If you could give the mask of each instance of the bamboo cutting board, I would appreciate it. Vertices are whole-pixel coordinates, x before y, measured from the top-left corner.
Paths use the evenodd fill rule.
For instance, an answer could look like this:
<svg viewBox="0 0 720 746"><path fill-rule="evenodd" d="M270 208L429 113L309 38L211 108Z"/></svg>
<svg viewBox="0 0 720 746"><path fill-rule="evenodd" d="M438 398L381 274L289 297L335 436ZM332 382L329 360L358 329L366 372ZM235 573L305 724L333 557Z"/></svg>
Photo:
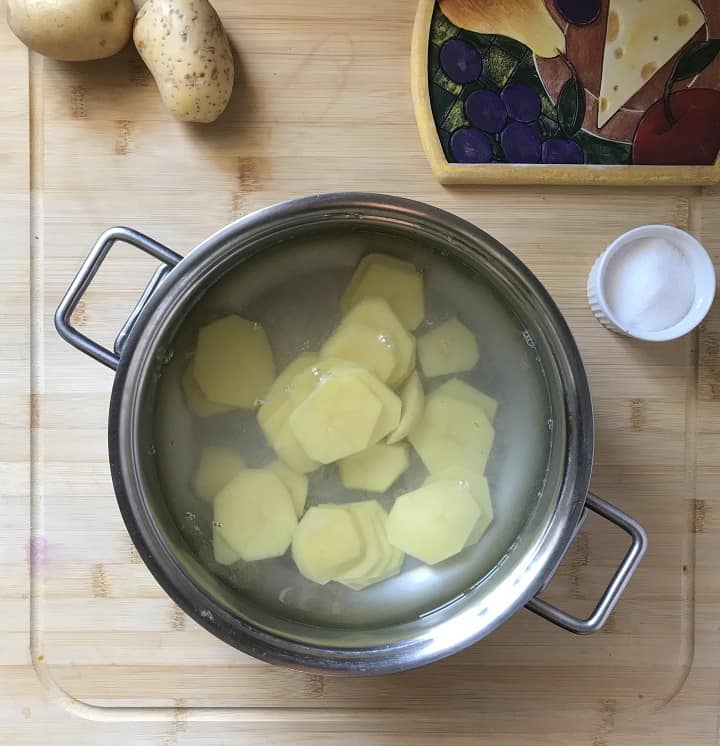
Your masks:
<svg viewBox="0 0 720 746"><path fill-rule="evenodd" d="M3 27L0 48L8 74L2 201L8 251L2 256L3 394L0 398L3 482L0 495L8 515L0 555L0 591L4 613L0 627L0 743L70 743L284 743L337 742L343 730L368 743L587 743L714 742L720 709L720 587L717 582L720 424L720 315L717 310L698 334L668 345L643 345L611 335L594 321L585 301L585 278L594 258L618 233L641 223L668 222L693 231L720 259L720 192L694 189L445 189L436 184L422 153L412 115L408 70L409 39L414 9L409 2L310 2L300 8L291 0L260 7L226 1L216 3L236 48L241 74L230 109L215 126L198 129L174 123L162 109L154 85L132 49L98 64L70 65L29 57ZM382 679L330 679L285 671L255 662L217 641L189 620L159 589L131 546L115 504L106 461L106 414L112 375L59 340L52 326L54 308L96 236L111 224L129 224L182 253L235 217L278 200L313 192L351 189L382 191L428 201L475 222L515 251L549 287L576 334L592 381L598 436L593 489L639 519L650 532L650 550L604 632L589 638L576 638L523 611L477 647L432 667ZM594 518L583 529L546 595L577 614L589 609L626 548L622 536ZM120 249L106 262L75 319L86 333L109 344L154 268L143 256Z"/></svg>

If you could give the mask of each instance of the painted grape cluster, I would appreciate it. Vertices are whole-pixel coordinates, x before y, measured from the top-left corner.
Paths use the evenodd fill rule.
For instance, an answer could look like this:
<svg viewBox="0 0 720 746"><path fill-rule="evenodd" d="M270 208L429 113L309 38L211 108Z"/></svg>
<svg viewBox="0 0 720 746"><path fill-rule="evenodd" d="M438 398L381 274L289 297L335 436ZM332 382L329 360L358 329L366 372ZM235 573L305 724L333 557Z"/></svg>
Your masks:
<svg viewBox="0 0 720 746"><path fill-rule="evenodd" d="M453 155L459 163L488 163L497 159L497 148L508 163L581 164L585 161L582 148L572 139L556 136L543 139L539 125L542 107L538 94L531 86L520 82L510 82L499 93L486 89L472 91L467 97L464 104L465 115L471 126L461 127L453 132L450 139L450 147ZM475 47L467 41L454 38L446 41L440 49L440 65L446 76L456 83L464 85L476 81L483 72L483 59Z"/></svg>

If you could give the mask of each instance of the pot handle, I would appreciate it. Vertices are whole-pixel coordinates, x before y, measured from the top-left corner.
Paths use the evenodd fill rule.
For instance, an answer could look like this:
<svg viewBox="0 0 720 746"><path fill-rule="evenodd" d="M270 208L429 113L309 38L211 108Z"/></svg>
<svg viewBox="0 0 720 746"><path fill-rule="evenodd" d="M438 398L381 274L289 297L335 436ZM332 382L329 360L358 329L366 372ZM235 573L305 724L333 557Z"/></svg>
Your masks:
<svg viewBox="0 0 720 746"><path fill-rule="evenodd" d="M637 568L647 549L647 536L645 530L636 520L608 502L592 494L587 494L586 507L622 529L631 536L632 543L621 563L592 613L585 619L578 618L558 608L536 596L526 604L526 608L555 624L577 634L591 634L602 628Z"/></svg>
<svg viewBox="0 0 720 746"><path fill-rule="evenodd" d="M131 228L119 226L106 230L98 239L78 272L59 305L55 314L55 326L61 337L81 351L110 368L116 371L120 358L119 354L124 339L146 301L170 269L179 263L183 257L161 244ZM110 350L91 339L72 325L71 316L114 244L118 241L135 246L158 260L164 264L156 271L137 305L124 325L115 344L115 351Z"/></svg>

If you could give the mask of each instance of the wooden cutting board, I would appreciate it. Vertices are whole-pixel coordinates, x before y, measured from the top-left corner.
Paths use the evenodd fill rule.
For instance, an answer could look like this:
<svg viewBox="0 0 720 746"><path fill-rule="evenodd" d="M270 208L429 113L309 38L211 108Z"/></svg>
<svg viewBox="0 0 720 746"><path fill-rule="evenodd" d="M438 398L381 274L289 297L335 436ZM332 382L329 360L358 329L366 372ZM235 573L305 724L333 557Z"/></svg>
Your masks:
<svg viewBox="0 0 720 746"><path fill-rule="evenodd" d="M409 91L408 52L414 8L407 2L280 2L262 7L223 1L216 4L237 50L240 76L229 110L215 126L197 128L174 123L161 107L153 82L131 48L108 61L76 66L29 57L3 26L0 43L6 78L0 196L6 237L2 261L2 394L0 398L0 504L5 508L0 549L0 664L0 743L127 744L336 743L346 730L363 743L708 743L717 738L720 703L720 586L716 578L720 543L720 313L716 310L700 332L672 344L652 346L614 337L595 322L585 301L585 278L594 258L618 233L641 223L668 222L693 231L720 259L720 192L685 188L651 190L480 188L445 189L435 182L420 148ZM380 679L331 679L294 673L257 663L210 637L170 602L138 559L119 517L110 484L105 443L110 373L61 342L51 325L54 308L96 236L111 224L129 224L183 253L233 218L278 200L312 192L349 189L383 191L431 202L473 221L505 243L538 274L560 305L580 343L593 388L598 434L593 489L641 520L650 534L649 552L604 632L589 638L576 638L523 611L484 642L451 659L423 670ZM590 608L626 547L622 535L592 519L575 542L547 596L577 614ZM77 323L91 336L110 343L154 267L143 256L119 249L100 273L78 312Z"/></svg>

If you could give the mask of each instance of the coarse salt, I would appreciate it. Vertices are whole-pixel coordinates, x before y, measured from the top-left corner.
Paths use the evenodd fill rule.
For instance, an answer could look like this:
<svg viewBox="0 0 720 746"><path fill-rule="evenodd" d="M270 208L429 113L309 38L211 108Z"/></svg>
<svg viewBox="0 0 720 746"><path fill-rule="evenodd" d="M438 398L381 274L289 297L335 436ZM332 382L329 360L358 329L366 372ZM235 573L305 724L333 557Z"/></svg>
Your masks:
<svg viewBox="0 0 720 746"><path fill-rule="evenodd" d="M674 243L662 238L649 237L637 239L617 253L609 262L606 269L605 289L606 301L618 324L627 332L658 332L673 326L681 321L691 309L695 296L695 282L692 268L685 255Z"/></svg>

